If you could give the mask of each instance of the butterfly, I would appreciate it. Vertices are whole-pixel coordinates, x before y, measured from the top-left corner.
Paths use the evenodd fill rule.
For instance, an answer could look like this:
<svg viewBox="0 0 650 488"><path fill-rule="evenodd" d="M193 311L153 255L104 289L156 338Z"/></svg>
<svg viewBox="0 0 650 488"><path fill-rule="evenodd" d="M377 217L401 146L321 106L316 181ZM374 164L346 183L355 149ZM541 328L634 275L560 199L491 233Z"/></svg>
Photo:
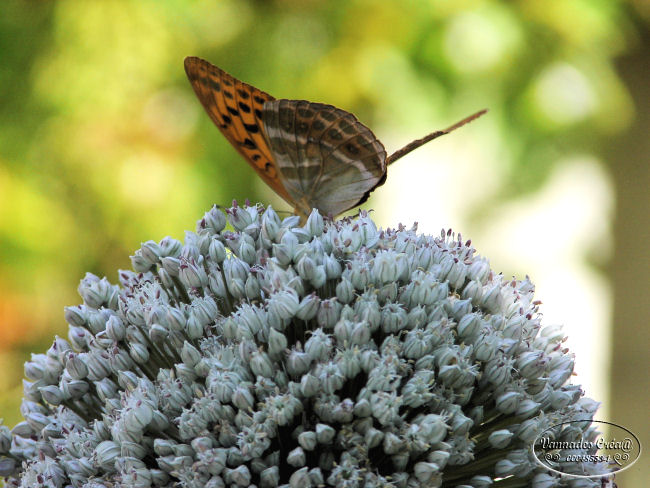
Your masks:
<svg viewBox="0 0 650 488"><path fill-rule="evenodd" d="M187 57L184 63L187 76L198 98L212 120L226 138L271 188L294 208L294 213L304 221L315 207L323 215L336 216L365 202L372 191L385 182L389 165L420 146L461 126L483 115L487 110L482 110L443 130L434 132L407 145L389 156L375 135L351 113L330 105L302 100L276 99L269 94L239 80L221 69L198 57Z"/></svg>

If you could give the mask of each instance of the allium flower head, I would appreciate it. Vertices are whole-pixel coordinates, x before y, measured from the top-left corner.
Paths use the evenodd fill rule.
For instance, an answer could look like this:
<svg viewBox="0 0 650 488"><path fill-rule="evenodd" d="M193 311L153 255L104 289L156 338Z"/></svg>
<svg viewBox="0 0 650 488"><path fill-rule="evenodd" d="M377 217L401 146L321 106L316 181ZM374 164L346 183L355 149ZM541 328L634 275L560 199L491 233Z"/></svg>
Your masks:
<svg viewBox="0 0 650 488"><path fill-rule="evenodd" d="M331 223L314 211L303 227L295 216L281 220L272 208L234 205L225 212L213 207L182 242L169 238L144 243L132 258L133 271L119 271L120 286L88 273L78 288L84 304L65 309L69 340L57 338L46 354L34 354L25 367L23 419L12 431L0 427L0 471L9 486L92 487L335 487L356 488L601 486L598 480L561 478L534 462L531 443L543 431L561 422L584 420L553 429L555 439L571 439L588 431L597 405L568 381L573 371L573 356L563 347L564 335L556 328L542 328L530 280L507 279L491 270L487 260L477 255L470 242L449 231L437 237L418 234L415 227L379 230L367 214ZM588 475L601 467L576 463L573 470Z"/></svg>

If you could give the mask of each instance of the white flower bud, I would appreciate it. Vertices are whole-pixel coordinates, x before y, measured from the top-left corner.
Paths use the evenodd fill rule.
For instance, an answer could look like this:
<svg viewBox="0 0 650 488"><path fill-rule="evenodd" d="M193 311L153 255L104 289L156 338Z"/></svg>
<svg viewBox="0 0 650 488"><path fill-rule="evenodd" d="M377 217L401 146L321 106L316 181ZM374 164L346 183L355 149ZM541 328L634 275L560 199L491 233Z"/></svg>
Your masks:
<svg viewBox="0 0 650 488"><path fill-rule="evenodd" d="M306 231L307 229L312 237L317 237L323 234L324 224L323 218L320 214L317 209L313 209L308 218L305 227Z"/></svg>
<svg viewBox="0 0 650 488"><path fill-rule="evenodd" d="M365 432L364 437L364 441L368 449L372 449L380 445L384 438L384 432L381 431L373 427L371 427Z"/></svg>
<svg viewBox="0 0 650 488"><path fill-rule="evenodd" d="M182 361L189 366L192 367L196 366L201 359L201 353L193 345L186 341L184 341L183 347L180 353Z"/></svg>
<svg viewBox="0 0 650 488"><path fill-rule="evenodd" d="M297 294L291 289L287 289L276 293L269 298L268 305L269 313L275 313L281 320L292 318L296 313L298 309L299 301Z"/></svg>
<svg viewBox="0 0 650 488"><path fill-rule="evenodd" d="M408 321L407 312L398 304L388 304L382 308L381 315L381 326L383 331L388 334L394 334L407 327Z"/></svg>
<svg viewBox="0 0 650 488"><path fill-rule="evenodd" d="M470 480L470 485L474 488L488 488L493 485L494 482L491 476L481 475L475 475Z"/></svg>
<svg viewBox="0 0 650 488"><path fill-rule="evenodd" d="M365 322L359 322L354 325L351 335L349 339L351 345L363 346L369 343L371 338L371 332Z"/></svg>
<svg viewBox="0 0 650 488"><path fill-rule="evenodd" d="M427 461L436 464L440 469L444 469L447 464L451 454L447 451L441 450L436 450L430 452L427 456Z"/></svg>
<svg viewBox="0 0 650 488"><path fill-rule="evenodd" d="M303 449L307 451L313 451L316 447L318 441L317 440L316 433L312 431L306 431L298 434L298 442Z"/></svg>
<svg viewBox="0 0 650 488"><path fill-rule="evenodd" d="M355 297L355 290L350 281L344 277L340 281L336 286L336 296L339 302L343 304L347 304L352 302Z"/></svg>
<svg viewBox="0 0 650 488"><path fill-rule="evenodd" d="M129 353L132 359L138 364L146 364L149 360L149 353L147 347L140 343L131 343L129 346Z"/></svg>
<svg viewBox="0 0 650 488"><path fill-rule="evenodd" d="M398 397L394 393L390 394L385 392L379 392L371 394L370 401L372 411L374 416L382 426L384 426L392 422L398 415L398 410L402 403L402 399Z"/></svg>
<svg viewBox="0 0 650 488"><path fill-rule="evenodd" d="M464 286L461 295L462 299L470 300L474 306L480 306L482 302L483 292L483 287L480 282L475 280L471 280Z"/></svg>
<svg viewBox="0 0 650 488"><path fill-rule="evenodd" d="M324 486L325 481L321 469L316 467L309 470L309 478L313 486Z"/></svg>
<svg viewBox="0 0 650 488"><path fill-rule="evenodd" d="M161 256L171 256L176 257L180 254L182 246L181 242L168 236L167 236L161 240L160 243Z"/></svg>
<svg viewBox="0 0 650 488"><path fill-rule="evenodd" d="M502 309L503 303L503 297L501 293L501 284L496 284L494 285L487 285L483 292L482 301L481 305L488 310L493 313L498 313Z"/></svg>
<svg viewBox="0 0 650 488"><path fill-rule="evenodd" d="M510 379L512 367L514 360L508 358L496 357L489 361L484 369L483 378L484 380L489 382L496 386L501 386Z"/></svg>
<svg viewBox="0 0 650 488"><path fill-rule="evenodd" d="M110 473L115 471L115 463L117 459L121 454L121 450L119 445L113 441L107 440L99 443L95 448L93 455L94 462L102 469Z"/></svg>
<svg viewBox="0 0 650 488"><path fill-rule="evenodd" d="M228 220L231 224L236 230L240 231L253 223L253 218L249 212L244 208L238 206L236 201L233 201L233 206L226 210Z"/></svg>
<svg viewBox="0 0 650 488"><path fill-rule="evenodd" d="M320 392L320 381L314 376L310 374L306 374L302 376L300 383L300 390L303 396L309 398L314 396Z"/></svg>
<svg viewBox="0 0 650 488"><path fill-rule="evenodd" d="M287 463L292 466L297 467L301 467L305 465L306 459L305 453L301 447L297 447L288 453L287 458ZM307 468L304 468L304 476L307 476ZM298 486L306 486L304 485L295 485Z"/></svg>
<svg viewBox="0 0 650 488"><path fill-rule="evenodd" d="M170 276L175 277L179 276L180 264L180 259L175 257L168 256L161 258L161 263L163 268Z"/></svg>
<svg viewBox="0 0 650 488"><path fill-rule="evenodd" d="M559 481L557 477L549 473L539 473L535 475L532 481L531 488L553 488L557 486Z"/></svg>
<svg viewBox="0 0 650 488"><path fill-rule="evenodd" d="M190 313L190 315L185 325L185 332L190 339L198 339L203 337L204 331L204 326L194 313Z"/></svg>
<svg viewBox="0 0 650 488"><path fill-rule="evenodd" d="M289 479L289 485L284 485L288 488L311 488L316 485L313 485L308 473L308 467L303 467L293 472Z"/></svg>
<svg viewBox="0 0 650 488"><path fill-rule="evenodd" d="M475 258L471 265L469 265L468 274L471 280L475 280L479 282L484 285L487 281L491 273L489 263L486 259L482 258Z"/></svg>
<svg viewBox="0 0 650 488"><path fill-rule="evenodd" d="M64 396L61 390L57 386L53 385L49 385L44 387L38 388L42 396L45 401L50 404L56 406L60 405L64 400Z"/></svg>
<svg viewBox="0 0 650 488"><path fill-rule="evenodd" d="M493 432L489 435L488 440L491 446L497 449L504 449L510 444L511 440L514 435L510 430L506 429L501 429Z"/></svg>
<svg viewBox="0 0 650 488"><path fill-rule="evenodd" d="M396 259L397 253L390 251L381 251L377 253L373 262L371 273L374 283L381 287L384 284L394 282L398 276L398 268Z"/></svg>
<svg viewBox="0 0 650 488"><path fill-rule="evenodd" d="M528 418L536 414L540 409L540 404L530 399L527 398L521 401L516 411L516 416L526 418Z"/></svg>
<svg viewBox="0 0 650 488"><path fill-rule="evenodd" d="M287 348L288 344L286 336L282 333L274 329L270 329L268 337L268 349L269 353L273 356L277 356L284 352Z"/></svg>
<svg viewBox="0 0 650 488"><path fill-rule="evenodd" d="M318 289L325 285L327 278L325 268L323 265L319 265L314 268L313 275L309 282L314 288Z"/></svg>
<svg viewBox="0 0 650 488"><path fill-rule="evenodd" d="M349 399L345 399L336 406L332 412L332 416L335 421L342 424L346 424L351 423L353 419L353 415L354 403Z"/></svg>
<svg viewBox="0 0 650 488"><path fill-rule="evenodd" d="M562 386L566 382L573 372L574 366L574 360L573 355L568 355L557 356L550 361L549 365L550 371L549 375L550 385L555 388Z"/></svg>
<svg viewBox="0 0 650 488"><path fill-rule="evenodd" d="M216 234L220 233L224 229L226 225L226 218L224 214L220 209L215 206L213 206L209 211L205 213L203 219L198 223L197 227L205 228Z"/></svg>
<svg viewBox="0 0 650 488"><path fill-rule="evenodd" d="M500 395L496 397L495 405L498 411L504 414L512 414L516 412L520 404L523 399L523 395L521 393L514 391L510 391Z"/></svg>
<svg viewBox="0 0 650 488"><path fill-rule="evenodd" d="M328 394L331 394L340 389L345 383L345 377L335 363L328 363L330 364L323 365L317 375L322 387L323 391Z"/></svg>
<svg viewBox="0 0 650 488"><path fill-rule="evenodd" d="M302 320L306 321L311 319L315 317L318 312L320 305L320 299L316 295L312 293L312 294L305 296L299 304L296 310L295 315Z"/></svg>
<svg viewBox="0 0 650 488"><path fill-rule="evenodd" d="M466 340L471 338L478 334L481 328L482 324L479 316L475 313L471 313L462 317L458 323L457 328L459 336Z"/></svg>
<svg viewBox="0 0 650 488"><path fill-rule="evenodd" d="M86 381L80 380L72 380L70 381L62 381L60 387L64 397L64 399L77 399L83 397L89 390L89 385Z"/></svg>
<svg viewBox="0 0 650 488"><path fill-rule="evenodd" d="M362 291L367 287L370 280L370 273L367 264L358 262L359 261L353 261L351 269L349 275L349 280L356 290Z"/></svg>
<svg viewBox="0 0 650 488"><path fill-rule="evenodd" d="M242 235L237 254L240 259L246 263L250 265L255 263L257 258L256 253L255 244L252 238L246 234L242 234Z"/></svg>
<svg viewBox="0 0 650 488"><path fill-rule="evenodd" d="M435 463L427 462L419 462L414 465L414 474L417 479L422 483L429 483L435 478L440 478L439 473L439 467Z"/></svg>
<svg viewBox="0 0 650 488"><path fill-rule="evenodd" d="M279 466L271 466L263 471L260 475L260 488L275 488L278 486L280 477L279 470Z"/></svg>
<svg viewBox="0 0 650 488"><path fill-rule="evenodd" d="M42 413L38 412L31 412L23 416L25 420L30 426L34 432L39 432L49 424L52 420L47 416Z"/></svg>
<svg viewBox="0 0 650 488"><path fill-rule="evenodd" d="M227 255L225 247L221 241L215 236L210 240L209 249L208 253L211 260L216 263L220 265L225 261Z"/></svg>
<svg viewBox="0 0 650 488"><path fill-rule="evenodd" d="M157 324L153 324L149 329L149 337L153 343L158 344L163 342L168 338L169 332L163 325Z"/></svg>
<svg viewBox="0 0 650 488"><path fill-rule="evenodd" d="M330 426L322 423L318 423L315 430L317 439L319 444L323 444L325 445L330 444L336 435L336 431Z"/></svg>
<svg viewBox="0 0 650 488"><path fill-rule="evenodd" d="M157 264L162 253L162 249L157 242L150 240L141 244L140 252L142 257L151 265Z"/></svg>
<svg viewBox="0 0 650 488"><path fill-rule="evenodd" d="M296 270L302 279L310 281L314 275L316 265L312 259L308 255L304 254L299 260L295 266Z"/></svg>
<svg viewBox="0 0 650 488"><path fill-rule="evenodd" d="M242 410L247 410L253 407L255 400L249 389L242 386L239 386L234 392L231 400L233 405Z"/></svg>
<svg viewBox="0 0 650 488"><path fill-rule="evenodd" d="M406 447L406 440L399 437L391 432L387 432L384 436L383 441L383 451L387 454L391 455L397 453Z"/></svg>
<svg viewBox="0 0 650 488"><path fill-rule="evenodd" d="M498 461L494 466L495 475L500 478L505 477L512 475L516 472L517 468L517 464L507 459L503 459Z"/></svg>
<svg viewBox="0 0 650 488"><path fill-rule="evenodd" d="M4 454L8 453L11 448L12 441L12 437L10 429L4 425L0 425L0 453Z"/></svg>
<svg viewBox="0 0 650 488"><path fill-rule="evenodd" d="M259 375L268 378L272 378L274 375L274 370L273 363L269 357L267 353L263 352L256 351L251 356L249 365L251 372L255 375Z"/></svg>
<svg viewBox="0 0 650 488"><path fill-rule="evenodd" d="M142 459L148 454L148 450L146 446L134 442L128 441L124 441L120 443L121 453L122 456L126 456L133 457L137 459Z"/></svg>
<svg viewBox="0 0 650 488"><path fill-rule="evenodd" d="M183 285L189 288L200 288L208 285L208 277L202 264L198 263L192 259L188 260L181 258L180 262L178 275L180 280Z"/></svg>
<svg viewBox="0 0 650 488"><path fill-rule="evenodd" d="M326 276L328 280L335 280L340 278L342 273L341 265L337 259L333 256L328 254L324 256L323 260L323 264L325 269Z"/></svg>
<svg viewBox="0 0 650 488"><path fill-rule="evenodd" d="M342 306L334 299L327 299L321 301L317 316L318 325L324 329L332 329L337 322L338 322Z"/></svg>

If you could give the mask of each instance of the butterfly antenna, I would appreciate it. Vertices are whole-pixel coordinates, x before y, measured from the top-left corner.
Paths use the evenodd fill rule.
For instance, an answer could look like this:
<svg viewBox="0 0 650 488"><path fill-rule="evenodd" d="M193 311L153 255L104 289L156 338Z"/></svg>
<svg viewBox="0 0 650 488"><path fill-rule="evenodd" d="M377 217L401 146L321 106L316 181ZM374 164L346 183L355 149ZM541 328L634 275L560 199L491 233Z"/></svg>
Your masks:
<svg viewBox="0 0 650 488"><path fill-rule="evenodd" d="M443 130L435 131L420 139L413 141L402 148L396 151L386 159L386 164L389 165L416 149L432 140L449 133L458 128L482 116L489 110L484 109L469 116L447 128Z"/></svg>

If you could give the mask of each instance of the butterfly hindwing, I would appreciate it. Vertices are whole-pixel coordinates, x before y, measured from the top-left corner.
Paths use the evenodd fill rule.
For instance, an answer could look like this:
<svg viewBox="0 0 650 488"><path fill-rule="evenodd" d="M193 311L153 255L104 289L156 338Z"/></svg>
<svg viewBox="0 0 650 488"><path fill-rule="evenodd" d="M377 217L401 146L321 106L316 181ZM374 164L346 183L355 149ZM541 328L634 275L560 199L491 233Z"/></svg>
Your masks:
<svg viewBox="0 0 650 488"><path fill-rule="evenodd" d="M271 188L288 202L291 200L280 179L272 152L268 146L262 121L263 104L274 99L272 96L252 86L238 80L219 68L199 58L189 56L185 61L185 70L195 92L211 119L227 139Z"/></svg>
<svg viewBox="0 0 650 488"><path fill-rule="evenodd" d="M369 129L350 113L329 105L297 100L270 100L263 105L263 123L270 147L285 187L300 214L308 214L312 208L318 208L321 213L337 215L357 205L366 198L369 192L384 181L386 170L386 153L383 146Z"/></svg>

